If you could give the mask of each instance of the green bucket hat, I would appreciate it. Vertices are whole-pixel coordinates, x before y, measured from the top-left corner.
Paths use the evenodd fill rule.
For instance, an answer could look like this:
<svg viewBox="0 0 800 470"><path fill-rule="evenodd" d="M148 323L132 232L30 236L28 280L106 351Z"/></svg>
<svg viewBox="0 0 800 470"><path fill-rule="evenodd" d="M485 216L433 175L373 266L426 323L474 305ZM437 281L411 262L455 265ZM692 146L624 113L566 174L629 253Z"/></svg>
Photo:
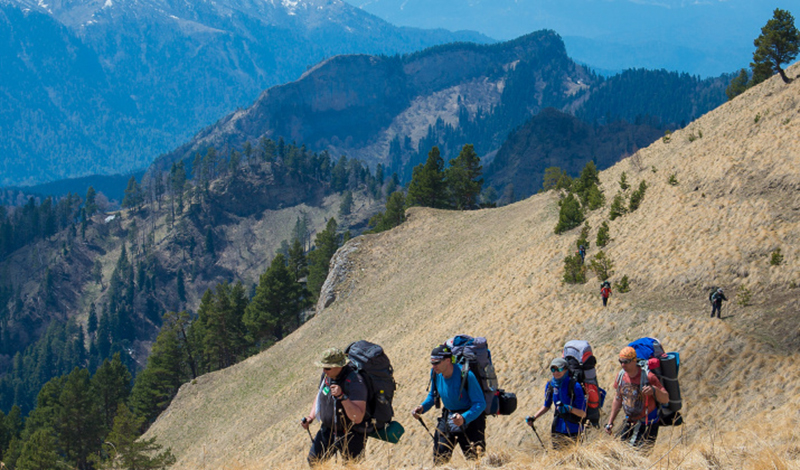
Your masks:
<svg viewBox="0 0 800 470"><path fill-rule="evenodd" d="M316 362L316 366L324 368L343 367L346 365L347 360L343 351L338 348L329 348L321 353L320 360Z"/></svg>

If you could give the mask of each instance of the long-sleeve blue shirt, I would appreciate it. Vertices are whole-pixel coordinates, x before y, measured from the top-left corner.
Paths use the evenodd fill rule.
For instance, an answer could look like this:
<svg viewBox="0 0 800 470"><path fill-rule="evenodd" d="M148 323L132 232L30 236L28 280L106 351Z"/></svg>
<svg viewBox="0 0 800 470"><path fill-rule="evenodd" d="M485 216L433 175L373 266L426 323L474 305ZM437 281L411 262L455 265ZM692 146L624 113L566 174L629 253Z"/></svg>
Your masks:
<svg viewBox="0 0 800 470"><path fill-rule="evenodd" d="M473 373L469 371L464 391L459 395L461 384L461 367L455 363L452 375L447 379L441 374L435 374L434 378L435 384L422 404L423 412L427 412L434 404L434 388L438 391L444 407L448 410L461 413L466 423L469 423L480 416L486 408L485 398L481 386Z"/></svg>
<svg viewBox="0 0 800 470"><path fill-rule="evenodd" d="M573 391L570 395L569 387L570 377L566 373L561 380L551 379L547 384L545 390L545 399L544 406L549 409L555 402L559 401L581 410L586 410L586 404L584 392L582 386L576 382L573 386ZM583 429L580 424L568 422L562 418L556 417L555 432L565 434L577 434Z"/></svg>

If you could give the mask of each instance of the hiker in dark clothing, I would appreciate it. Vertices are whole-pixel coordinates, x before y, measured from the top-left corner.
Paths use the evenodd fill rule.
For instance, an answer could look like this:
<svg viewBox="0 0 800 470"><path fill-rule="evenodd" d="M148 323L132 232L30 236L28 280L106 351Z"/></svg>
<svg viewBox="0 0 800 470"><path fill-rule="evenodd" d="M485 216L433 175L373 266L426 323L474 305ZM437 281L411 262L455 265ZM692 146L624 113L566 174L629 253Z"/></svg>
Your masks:
<svg viewBox="0 0 800 470"><path fill-rule="evenodd" d="M446 345L440 345L432 351L430 359L432 367L432 384L429 394L423 402L412 410L412 416L417 419L441 400L443 408L434 437L434 465L442 465L449 462L456 444L460 446L465 457L469 460L476 460L485 449L485 431L486 421L484 413L486 403L483 391L476 377L471 371L467 371L465 383L462 390L462 371L459 365L453 363L451 350Z"/></svg>
<svg viewBox="0 0 800 470"><path fill-rule="evenodd" d="M714 317L716 313L717 318L721 319L721 312L722 302L728 300L724 294L722 288L719 288L711 297L712 309L711 318L715 318Z"/></svg>
<svg viewBox="0 0 800 470"><path fill-rule="evenodd" d="M551 439L554 449L558 450L576 444L583 430L581 421L586 415L586 402L583 387L577 381L573 382L570 390L571 379L570 379L567 361L562 358L555 358L550 365L550 370L553 376L552 380L548 381L545 388L545 400L543 405L533 416L526 419L528 425L533 427L534 421L550 410L551 406L555 406L554 417L551 427Z"/></svg>
<svg viewBox="0 0 800 470"><path fill-rule="evenodd" d="M316 365L323 369L318 392L308 416L301 421L301 425L308 430L311 423L318 416L322 425L313 441L307 460L311 466L332 458L338 451L345 460L360 459L364 450L367 438L365 426L361 424L366 414L367 387L362 378L355 369L350 366L343 351L337 348L331 348L324 351Z"/></svg>
<svg viewBox="0 0 800 470"><path fill-rule="evenodd" d="M609 282L608 281L604 281L601 285L600 293L602 298L604 308L605 307L607 306L608 299L612 292L611 291L611 287Z"/></svg>
<svg viewBox="0 0 800 470"><path fill-rule="evenodd" d="M627 346L620 351L619 360L622 371L618 376L614 386L616 394L605 430L608 434L612 433L615 419L621 410L625 412L625 421L623 429L616 435L622 440L634 447L640 448L647 452L651 450L656 441L659 428L659 404L669 403L669 394L654 373L648 371L645 376L645 372L638 364L635 348Z"/></svg>
<svg viewBox="0 0 800 470"><path fill-rule="evenodd" d="M586 253L586 249L584 245L580 245L579 247L578 254L580 255L581 259L581 264L584 264L585 257Z"/></svg>

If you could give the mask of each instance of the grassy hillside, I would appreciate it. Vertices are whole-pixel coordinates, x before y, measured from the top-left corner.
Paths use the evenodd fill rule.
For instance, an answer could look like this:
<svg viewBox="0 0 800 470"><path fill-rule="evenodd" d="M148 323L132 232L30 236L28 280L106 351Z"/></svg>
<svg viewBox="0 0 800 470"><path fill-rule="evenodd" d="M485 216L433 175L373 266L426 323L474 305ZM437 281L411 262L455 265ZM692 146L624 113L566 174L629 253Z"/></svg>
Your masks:
<svg viewBox="0 0 800 470"><path fill-rule="evenodd" d="M320 350L363 338L382 344L393 361L399 386L394 406L408 433L394 446L370 440L364 468L430 468L431 440L408 412L425 397L429 350L453 334L487 335L502 387L516 392L521 404L515 415L488 420L488 456L476 467L455 456L454 467L667 468L799 468L800 444L794 430L800 422L798 356L800 305L800 117L797 106L800 81L787 86L775 77L673 134L669 142L659 141L599 175L608 201L621 189L617 183L623 170L634 188L644 179L650 185L640 209L608 223L612 240L605 250L615 264L613 282L628 274L633 291L612 296L608 308L602 308L596 278L581 286L562 285L563 258L574 251L578 230L555 236L558 195L552 191L503 208L469 212L411 209L408 222L391 231L350 241L349 278L338 286L339 299L282 342L258 356L184 386L173 403L147 433L173 449L180 468L303 468L309 442L298 421L311 405L319 372L312 364ZM687 425L663 430L651 457L631 455L605 435L589 435L589 443L576 454L545 453L522 419L541 405L547 365L569 338L590 340L597 356L600 385L610 390L617 370L616 353L627 342L643 335L659 337L667 350L681 351L681 381ZM729 297L721 320L709 319L708 286L723 285ZM597 227L608 218L608 205L589 216L593 257ZM780 266L771 266L769 256L778 247L786 257ZM749 306L738 305L735 299L744 288L752 294ZM537 426L547 443L546 424ZM667 184L673 173L678 185Z"/></svg>

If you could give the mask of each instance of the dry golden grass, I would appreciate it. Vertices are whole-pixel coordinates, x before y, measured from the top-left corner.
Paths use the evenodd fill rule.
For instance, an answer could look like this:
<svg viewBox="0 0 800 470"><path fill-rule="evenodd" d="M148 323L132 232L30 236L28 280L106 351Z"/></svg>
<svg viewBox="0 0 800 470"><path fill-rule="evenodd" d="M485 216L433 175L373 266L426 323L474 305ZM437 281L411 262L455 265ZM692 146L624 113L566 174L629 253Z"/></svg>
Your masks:
<svg viewBox="0 0 800 470"><path fill-rule="evenodd" d="M503 208L470 212L448 212L417 208L409 211L409 220L395 230L350 241L358 247L350 258L352 268L336 302L272 349L226 370L204 376L182 388L173 403L147 433L172 448L179 461L175 468L251 469L304 467L310 439L297 422L311 404L319 371L312 366L318 352L332 345L343 347L353 340L366 339L383 345L393 362L399 386L395 401L396 417L406 428L406 434L397 446L370 440L366 461L352 468L431 468L431 441L423 428L409 417L409 410L424 398L428 374L427 357L431 348L456 333L488 336L501 386L518 394L519 408L515 415L488 420L488 454L479 464L466 463L457 451L450 468L654 468L799 468L800 448L795 430L800 422L800 367L798 363L800 289L789 286L800 281L800 148L799 81L784 86L777 76L672 135L671 143L658 142L600 174L608 201L617 191L622 170L634 186L644 178L650 186L641 209L609 223L613 241L604 249L615 263L616 280L626 273L631 278L632 293L612 295L608 308L602 308L595 277L583 286L562 285L563 257L575 250L576 231L556 237L557 195L549 192ZM599 361L598 376L602 386L610 390L617 370L614 359L621 345L644 335L660 338L667 349L681 351L681 382L687 426L663 430L652 455L639 455L598 433L574 453L545 452L521 419L540 406L549 363L569 338L590 340ZM731 300L723 310L724 321L710 319L706 287L724 285ZM734 293L741 285L753 293L752 306L735 306ZM597 227L607 218L607 207L590 215L592 254ZM769 266L769 254L779 246L786 257L782 266ZM690 142L687 136L701 130L704 137ZM666 182L672 172L678 177L677 187ZM539 433L548 444L547 425Z"/></svg>

